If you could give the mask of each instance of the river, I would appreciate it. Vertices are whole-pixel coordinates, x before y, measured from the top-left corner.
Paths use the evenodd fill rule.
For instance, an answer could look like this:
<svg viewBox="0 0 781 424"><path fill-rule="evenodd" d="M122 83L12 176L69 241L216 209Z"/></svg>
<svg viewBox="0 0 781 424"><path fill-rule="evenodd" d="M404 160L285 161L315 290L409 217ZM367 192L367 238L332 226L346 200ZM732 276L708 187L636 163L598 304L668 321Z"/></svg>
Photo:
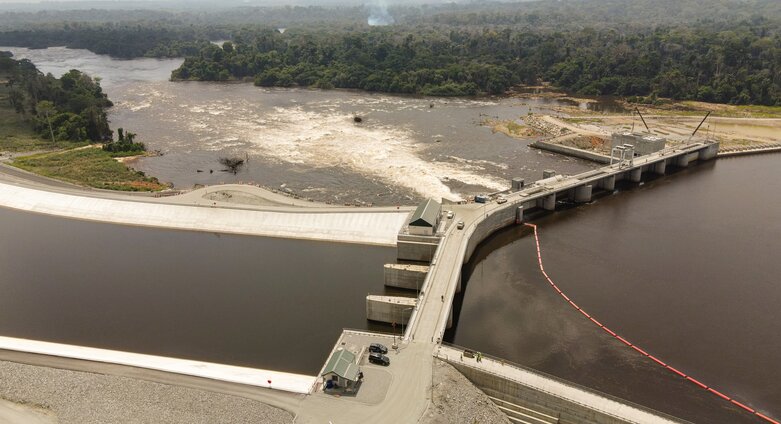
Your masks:
<svg viewBox="0 0 781 424"><path fill-rule="evenodd" d="M781 260L781 196L781 154L722 159L660 178L629 191L603 197L587 205L538 218L545 270L563 291L592 316L633 343L706 384L772 416L781 417L781 366L781 308ZM516 227L498 234L484 244L467 267L466 284L456 327L447 340L574 381L697 422L721 423L758 422L748 414L725 411L726 402L683 381L604 333L565 302L547 283L537 267L534 239L526 229Z"/></svg>
<svg viewBox="0 0 781 424"><path fill-rule="evenodd" d="M577 172L593 168L594 164L528 148L528 141L513 139L480 124L486 119L519 120L529 112L561 105L558 100L503 98L460 99L397 96L342 90L277 89L261 88L245 83L169 82L170 73L182 60L117 60L80 50L53 48L40 50L0 47L13 52L16 58L28 58L44 72L60 75L73 67L102 78L102 85L115 105L110 112L111 127L132 131L152 150L162 150L163 156L139 160L134 167L180 188L241 181L258 183L271 188L281 187L312 199L337 203L408 204L430 196L456 200L475 193L496 191L509 187L509 179L520 176L530 180L539 178L543 169L553 168L561 172ZM236 175L222 172L218 159L224 156L247 158L249 163ZM356 116L363 118L361 123L353 122Z"/></svg>

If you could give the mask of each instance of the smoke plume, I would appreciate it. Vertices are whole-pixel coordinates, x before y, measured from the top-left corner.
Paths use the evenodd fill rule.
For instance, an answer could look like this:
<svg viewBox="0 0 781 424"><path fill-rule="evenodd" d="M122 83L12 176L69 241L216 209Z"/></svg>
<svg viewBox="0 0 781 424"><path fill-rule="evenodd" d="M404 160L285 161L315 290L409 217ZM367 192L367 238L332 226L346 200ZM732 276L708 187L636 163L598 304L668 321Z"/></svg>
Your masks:
<svg viewBox="0 0 781 424"><path fill-rule="evenodd" d="M396 21L389 13L387 8L387 4L385 0L374 0L372 3L368 4L369 14L368 25L373 26L383 26L392 24Z"/></svg>

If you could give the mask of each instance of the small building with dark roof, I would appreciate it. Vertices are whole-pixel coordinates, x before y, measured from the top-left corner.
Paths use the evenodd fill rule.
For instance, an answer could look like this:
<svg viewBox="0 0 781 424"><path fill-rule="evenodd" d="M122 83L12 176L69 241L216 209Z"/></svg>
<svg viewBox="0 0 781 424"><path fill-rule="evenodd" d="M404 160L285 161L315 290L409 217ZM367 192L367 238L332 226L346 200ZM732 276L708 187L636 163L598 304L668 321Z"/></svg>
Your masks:
<svg viewBox="0 0 781 424"><path fill-rule="evenodd" d="M339 349L332 354L322 372L323 384L324 389L337 387L348 390L354 389L359 379L360 370L356 362L356 355L345 349Z"/></svg>
<svg viewBox="0 0 781 424"><path fill-rule="evenodd" d="M441 213L441 204L433 199L429 199L422 203L421 203L412 215L408 226L409 230L409 234L416 235L425 235L429 236L434 235L439 224Z"/></svg>

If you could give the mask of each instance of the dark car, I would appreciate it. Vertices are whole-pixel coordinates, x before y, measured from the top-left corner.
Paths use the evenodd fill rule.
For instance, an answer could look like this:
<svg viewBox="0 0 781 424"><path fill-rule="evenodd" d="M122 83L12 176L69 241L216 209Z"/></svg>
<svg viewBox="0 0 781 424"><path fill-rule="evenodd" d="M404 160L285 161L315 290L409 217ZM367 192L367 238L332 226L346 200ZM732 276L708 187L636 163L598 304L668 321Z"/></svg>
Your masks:
<svg viewBox="0 0 781 424"><path fill-rule="evenodd" d="M387 366L391 363L388 357L382 354L378 353L370 353L369 356L369 362L380 365Z"/></svg>
<svg viewBox="0 0 781 424"><path fill-rule="evenodd" d="M387 354L388 350L387 347L381 344L377 343L373 343L369 345L369 352L375 353L386 354Z"/></svg>

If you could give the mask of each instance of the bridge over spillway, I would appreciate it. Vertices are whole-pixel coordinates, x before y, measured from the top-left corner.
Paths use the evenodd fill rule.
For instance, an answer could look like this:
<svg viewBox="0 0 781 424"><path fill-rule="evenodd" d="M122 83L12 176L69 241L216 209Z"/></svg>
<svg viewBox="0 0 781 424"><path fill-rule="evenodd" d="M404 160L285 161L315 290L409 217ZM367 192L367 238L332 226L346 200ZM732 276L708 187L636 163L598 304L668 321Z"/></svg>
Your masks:
<svg viewBox="0 0 781 424"><path fill-rule="evenodd" d="M523 221L525 212L535 209L554 210L558 200L568 200L578 203L590 202L593 192L600 190L613 191L617 181L641 182L643 173L664 174L669 167L687 167L691 162L714 159L718 152L719 143L693 143L685 146L665 149L652 154L621 161L598 169L571 176L554 175L506 194L504 203L490 202L482 204L453 205L455 216L454 221L463 221L463 230L453 224L446 230L432 259L430 269L422 287L417 309L410 316L406 337L416 340L428 340L433 343L439 343L452 320L452 301L460 286L462 265L469 260L477 245L497 230Z"/></svg>
<svg viewBox="0 0 781 424"><path fill-rule="evenodd" d="M644 174L665 174L671 167L680 168L687 167L692 162L709 160L716 157L719 147L718 143L690 143L639 157L627 156L608 166L572 176L550 175L525 187L519 186L503 194L504 201L447 206L456 214L452 219L448 219L437 240L430 240L429 244L434 246L427 274L413 303L386 301L387 315L405 317L405 311L409 311L409 320L400 320L408 327L403 337L406 350L393 361L410 361L403 356L416 352L415 369L401 368L395 375L394 386L390 387L384 408L392 406L394 396L407 396L413 391L424 399L428 396L419 383L430 378L433 357L445 355L456 367L464 362L452 362L455 352L442 346L444 331L452 324L453 299L460 289L462 265L468 261L479 244L497 230L512 225L522 223L527 212L535 210L555 210L558 201L565 200L576 203L590 202L593 193L600 191L613 191L618 181L640 182ZM663 423L682 422L671 417L630 406L619 401L602 399L592 404L583 404L582 399L597 399L587 389L579 388L565 382L545 381L547 377L534 375L534 382L526 381L527 374L510 367L491 367L488 378L495 387L504 387L517 392L513 387L525 386L530 391L548 390L545 395L562 402L559 407L571 412L570 418L585 414L594 418L594 422L615 423L656 422ZM416 256L426 244L422 236L400 235L397 250L410 248ZM418 402L395 412L413 421L419 418L429 403ZM383 299L369 297L366 302L382 303ZM501 370L511 370L513 374L502 375ZM499 389L490 396L500 396ZM463 221L463 226L454 223Z"/></svg>

